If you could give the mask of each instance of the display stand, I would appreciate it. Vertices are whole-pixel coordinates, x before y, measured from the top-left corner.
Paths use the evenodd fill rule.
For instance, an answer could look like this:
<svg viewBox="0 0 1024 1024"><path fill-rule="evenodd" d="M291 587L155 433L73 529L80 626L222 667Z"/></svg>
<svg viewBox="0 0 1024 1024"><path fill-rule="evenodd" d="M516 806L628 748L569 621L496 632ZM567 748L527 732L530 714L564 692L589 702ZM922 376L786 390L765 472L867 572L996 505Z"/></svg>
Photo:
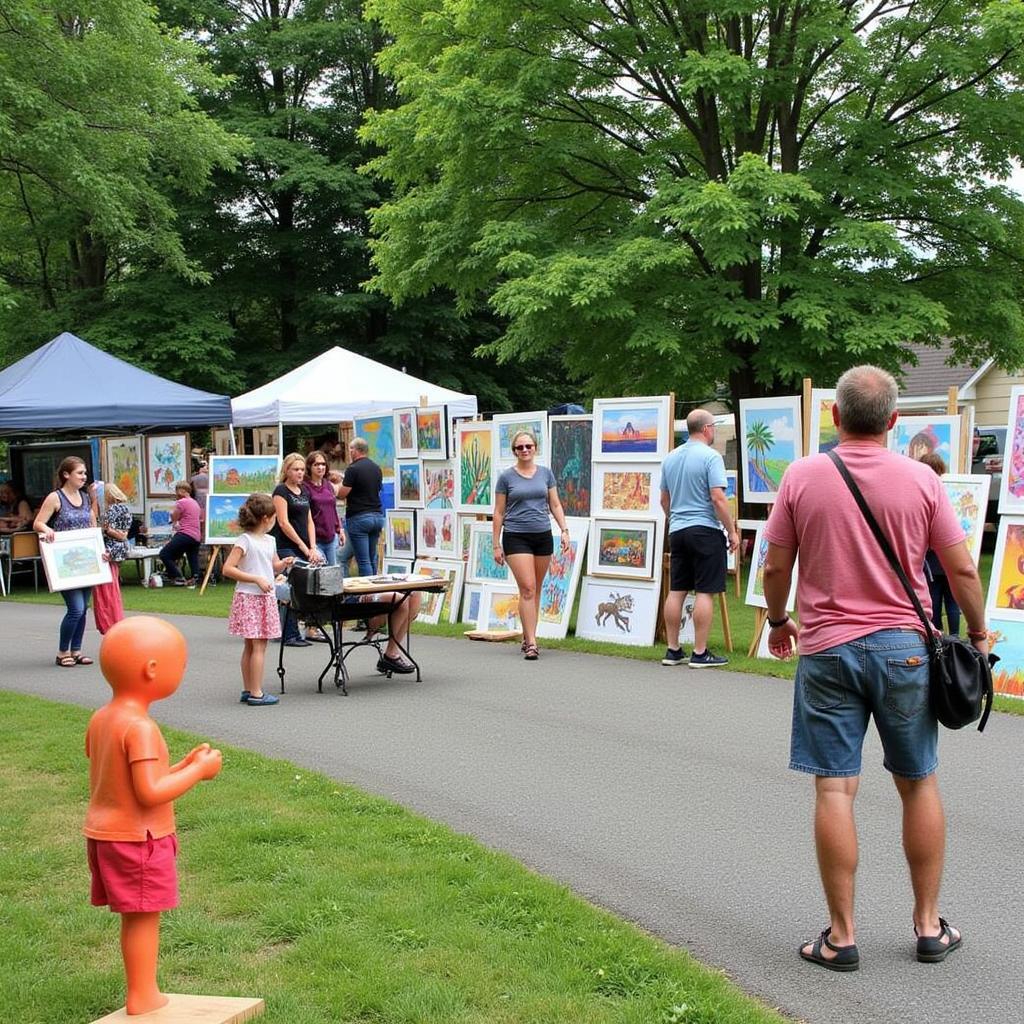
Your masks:
<svg viewBox="0 0 1024 1024"><path fill-rule="evenodd" d="M755 657L759 644L762 632L767 621L767 611L762 608L757 608L756 612L753 639L748 651L748 657Z"/></svg>
<svg viewBox="0 0 1024 1024"><path fill-rule="evenodd" d="M200 596L204 594L213 571L222 554L222 545L212 545L206 569L199 592Z"/></svg>
<svg viewBox="0 0 1024 1024"><path fill-rule="evenodd" d="M207 996L168 994L169 1003L161 1008L147 1013L130 1015L123 1008L96 1020L92 1024L127 1024L132 1021L141 1024L240 1024L261 1015L265 1008L264 999L258 998Z"/></svg>

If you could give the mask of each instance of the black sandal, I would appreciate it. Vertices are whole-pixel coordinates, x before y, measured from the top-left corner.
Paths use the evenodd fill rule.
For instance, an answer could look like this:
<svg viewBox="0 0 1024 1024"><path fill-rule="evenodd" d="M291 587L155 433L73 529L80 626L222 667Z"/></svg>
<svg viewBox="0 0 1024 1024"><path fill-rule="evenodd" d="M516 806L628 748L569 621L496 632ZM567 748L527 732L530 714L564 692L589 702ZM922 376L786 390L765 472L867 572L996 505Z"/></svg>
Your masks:
<svg viewBox="0 0 1024 1024"><path fill-rule="evenodd" d="M837 946L830 942L828 937L831 932L831 926L823 931L813 942L810 953L803 951L808 942L802 943L798 951L802 958L830 970L840 972L851 972L859 969L859 952L856 944L844 946ZM823 956L821 951L823 945L836 954L834 958L827 958Z"/></svg>
<svg viewBox="0 0 1024 1024"><path fill-rule="evenodd" d="M76 665L84 665L86 666L94 664L93 659L80 653L74 653L72 656Z"/></svg>
<svg viewBox="0 0 1024 1024"><path fill-rule="evenodd" d="M57 655L55 659L55 664L60 667L74 667L78 664L74 657L70 655L62 656Z"/></svg>
<svg viewBox="0 0 1024 1024"><path fill-rule="evenodd" d="M958 948L962 942L962 934L954 938L952 929L944 918L939 917L940 931L938 935L932 936L920 936L917 932L916 925L914 930L917 937L916 957L919 962L934 963L943 961L949 953ZM941 941L948 936L948 942Z"/></svg>
<svg viewBox="0 0 1024 1024"><path fill-rule="evenodd" d="M524 653L524 660L538 660L539 656L539 648L535 643L525 644Z"/></svg>

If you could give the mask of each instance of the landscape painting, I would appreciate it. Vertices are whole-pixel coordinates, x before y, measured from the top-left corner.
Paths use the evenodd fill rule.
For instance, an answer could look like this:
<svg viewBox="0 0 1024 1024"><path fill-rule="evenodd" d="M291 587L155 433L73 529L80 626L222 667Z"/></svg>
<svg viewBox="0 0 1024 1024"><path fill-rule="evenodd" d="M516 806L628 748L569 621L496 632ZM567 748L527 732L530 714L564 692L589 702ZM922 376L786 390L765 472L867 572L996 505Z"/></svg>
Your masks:
<svg viewBox="0 0 1024 1024"><path fill-rule="evenodd" d="M244 532L238 522L238 513L248 496L247 494L223 495L207 494L205 528L206 532L205 543L209 545L232 545L235 539Z"/></svg>
<svg viewBox="0 0 1024 1024"><path fill-rule="evenodd" d="M992 478L989 474L959 475L948 474L942 477L943 486L951 502L966 536L969 549L977 566L980 557L985 523L985 515Z"/></svg>
<svg viewBox="0 0 1024 1024"><path fill-rule="evenodd" d="M1024 621L1013 620L991 615L988 624L991 651L1001 659L992 668L994 690L998 693L1011 697L1024 698Z"/></svg>
<svg viewBox="0 0 1024 1024"><path fill-rule="evenodd" d="M173 435L150 435L146 437L146 488L148 496L157 497L167 497L175 495L174 485L177 481L186 480L191 476L189 457L189 434L175 434Z"/></svg>
<svg viewBox="0 0 1024 1024"><path fill-rule="evenodd" d="M521 431L528 431L536 439L535 461L547 464L548 454L547 432L548 428L546 411L534 411L522 413L496 414L492 420L496 434L497 462L506 466L516 463L516 455L512 448L513 438Z"/></svg>
<svg viewBox="0 0 1024 1024"><path fill-rule="evenodd" d="M135 514L142 514L144 510L144 488L142 476L142 443L140 437L107 438L104 442L105 466L105 480L114 484L122 490L126 496L129 509Z"/></svg>
<svg viewBox="0 0 1024 1024"><path fill-rule="evenodd" d="M416 407L407 407L394 410L393 415L393 434L395 445L395 456L400 459L416 457L419 453L417 438Z"/></svg>
<svg viewBox="0 0 1024 1024"><path fill-rule="evenodd" d="M750 503L769 504L774 501L785 469L802 454L800 397L788 397L740 400L740 445L744 500Z"/></svg>
<svg viewBox="0 0 1024 1024"><path fill-rule="evenodd" d="M836 447L839 442L838 431L833 422L832 409L835 403L836 393L834 389L812 389L809 423L809 433L808 454L824 453Z"/></svg>
<svg viewBox="0 0 1024 1024"><path fill-rule="evenodd" d="M670 449L672 411L669 396L610 399L594 399L594 428L592 442L592 456L594 461L608 460L627 461L659 461Z"/></svg>
<svg viewBox="0 0 1024 1024"><path fill-rule="evenodd" d="M277 484L281 461L277 456L259 455L248 456L244 455L227 456L213 455L209 460L210 494L239 494L247 496L251 493L258 492L270 494Z"/></svg>
<svg viewBox="0 0 1024 1024"><path fill-rule="evenodd" d="M1001 618L1024 620L1024 517L1001 516L991 571L987 607L990 611L997 612Z"/></svg>
<svg viewBox="0 0 1024 1024"><path fill-rule="evenodd" d="M960 416L900 416L889 436L889 449L917 460L925 454L937 454L943 459L949 472L959 473L960 433Z"/></svg>
<svg viewBox="0 0 1024 1024"><path fill-rule="evenodd" d="M460 512L493 513L495 473L494 444L494 428L492 424L479 421L462 421L457 425L458 483L456 495L456 507Z"/></svg>
<svg viewBox="0 0 1024 1024"><path fill-rule="evenodd" d="M52 542L39 545L44 571L50 590L54 592L92 586L111 582L110 564L103 558L105 547L100 528L86 528L56 532Z"/></svg>
<svg viewBox="0 0 1024 1024"><path fill-rule="evenodd" d="M655 521L592 519L591 524L588 563L589 575L604 575L650 579L654 576L656 537L657 531Z"/></svg>
<svg viewBox="0 0 1024 1024"><path fill-rule="evenodd" d="M1024 387L1013 387L1011 391L1009 406L1009 419L1007 428L1001 487L999 495L998 510L1000 514L1024 514Z"/></svg>
<svg viewBox="0 0 1024 1024"><path fill-rule="evenodd" d="M658 615L660 585L658 581L645 582L626 580L620 582L586 576L582 584L575 633L578 638L636 646L648 646L653 644Z"/></svg>
<svg viewBox="0 0 1024 1024"><path fill-rule="evenodd" d="M396 459L397 478L396 499L396 508L418 508L423 507L424 501L423 496L422 463L417 459Z"/></svg>
<svg viewBox="0 0 1024 1024"><path fill-rule="evenodd" d="M556 526L552 528L554 551L541 591L537 635L544 638L564 638L567 633L575 596L582 569L584 552L590 526L586 519L567 517L566 522L570 536L569 549L563 552L561 545L560 531Z"/></svg>
<svg viewBox="0 0 1024 1024"><path fill-rule="evenodd" d="M591 458L593 443L593 416L589 415L549 416L550 466L557 485L559 497L566 515L576 517L589 517L591 512L592 467Z"/></svg>
<svg viewBox="0 0 1024 1024"><path fill-rule="evenodd" d="M767 608L767 603L764 593L764 569L768 551L769 543L764 535L765 523L763 522L758 525L753 544L752 559L748 576L745 603L752 606ZM787 611L793 610L795 600L798 563L794 565L790 592L787 599Z"/></svg>

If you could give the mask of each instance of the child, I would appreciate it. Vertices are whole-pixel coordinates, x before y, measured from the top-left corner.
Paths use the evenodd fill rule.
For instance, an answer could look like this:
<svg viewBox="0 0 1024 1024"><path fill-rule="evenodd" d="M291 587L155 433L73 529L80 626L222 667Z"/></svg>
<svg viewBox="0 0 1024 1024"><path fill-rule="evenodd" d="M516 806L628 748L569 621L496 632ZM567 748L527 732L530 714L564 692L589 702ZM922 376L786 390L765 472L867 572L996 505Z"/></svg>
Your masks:
<svg viewBox="0 0 1024 1024"><path fill-rule="evenodd" d="M116 623L105 636L99 654L101 669L114 693L111 701L92 715L87 730L84 749L89 760L90 798L84 826L91 877L91 903L121 914L121 946L127 984L126 1011L129 1015L148 1013L167 1004L169 998L160 992L156 981L161 912L178 906L177 853L173 801L200 781L217 776L222 764L221 752L203 743L171 767L167 746L155 722L148 715L149 703L172 695L181 681L186 663L186 644L179 630L165 621L149 616L138 616Z"/></svg>
<svg viewBox="0 0 1024 1024"><path fill-rule="evenodd" d="M100 523L108 556L112 579L110 583L97 585L93 590L93 609L97 630L103 635L116 623L125 618L119 580L119 565L126 559L129 547L128 536L132 522L132 517L125 494L114 484L107 483L102 487L103 501L106 507L100 518Z"/></svg>
<svg viewBox="0 0 1024 1024"><path fill-rule="evenodd" d="M262 686L267 641L279 637L281 632L274 582L275 574L293 563L294 557L278 558L276 554L276 542L268 533L275 521L274 500L267 494L255 493L250 495L239 510L238 523L245 532L237 539L224 565L223 576L237 581L229 617L228 633L245 638L241 666L243 685L240 701L251 706L264 706L279 703L279 697L264 693Z"/></svg>

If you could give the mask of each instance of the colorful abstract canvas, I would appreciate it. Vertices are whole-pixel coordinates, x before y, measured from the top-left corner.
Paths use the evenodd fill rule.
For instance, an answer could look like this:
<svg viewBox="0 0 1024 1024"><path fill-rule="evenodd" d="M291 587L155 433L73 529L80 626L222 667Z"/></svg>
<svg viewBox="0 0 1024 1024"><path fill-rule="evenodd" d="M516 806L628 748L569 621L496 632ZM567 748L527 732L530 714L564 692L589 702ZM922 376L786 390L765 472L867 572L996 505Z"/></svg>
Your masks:
<svg viewBox="0 0 1024 1024"><path fill-rule="evenodd" d="M424 509L452 509L454 505L456 482L456 474L454 460L422 460L422 488Z"/></svg>
<svg viewBox="0 0 1024 1024"><path fill-rule="evenodd" d="M992 566L987 602L988 610L998 614L1002 618L1024 620L1024 516L1002 516L1000 520Z"/></svg>
<svg viewBox="0 0 1024 1024"><path fill-rule="evenodd" d="M258 492L270 494L278 482L281 460L274 455L244 455L226 456L212 455L209 461L209 493L214 494L239 494L247 496L251 493Z"/></svg>
<svg viewBox="0 0 1024 1024"><path fill-rule="evenodd" d="M567 517L566 522L570 537L568 550L562 551L560 530L556 526L552 528L554 551L541 591L537 635L544 638L564 638L567 633L579 579L582 572L586 542L588 538L589 524L587 519Z"/></svg>
<svg viewBox="0 0 1024 1024"><path fill-rule="evenodd" d="M838 431L833 422L832 409L835 403L836 393L834 389L812 389L809 419L809 431L808 454L823 453L835 448L839 442Z"/></svg>
<svg viewBox="0 0 1024 1024"><path fill-rule="evenodd" d="M417 441L418 455L423 458L447 459L449 455L448 438L448 419L446 406L423 407L416 409Z"/></svg>
<svg viewBox="0 0 1024 1024"><path fill-rule="evenodd" d="M403 459L414 458L418 456L419 452L417 437L416 407L405 407L393 410L393 432L396 458Z"/></svg>
<svg viewBox="0 0 1024 1024"><path fill-rule="evenodd" d="M456 557L456 517L453 510L425 509L416 513L416 547L417 555L451 558Z"/></svg>
<svg viewBox="0 0 1024 1024"><path fill-rule="evenodd" d="M146 486L147 494L152 497L170 497L175 495L174 486L176 482L187 479L191 476L189 458L190 452L188 434L176 434L172 435L146 435Z"/></svg>
<svg viewBox="0 0 1024 1024"><path fill-rule="evenodd" d="M494 558L493 535L491 522L479 522L472 525L470 533L467 580L476 583L506 582L512 578L507 563L499 566Z"/></svg>
<svg viewBox="0 0 1024 1024"><path fill-rule="evenodd" d="M601 575L645 579L653 579L657 556L661 553L657 544L658 532L655 520L619 520L595 518L591 522L588 558L588 573L593 576Z"/></svg>
<svg viewBox="0 0 1024 1024"><path fill-rule="evenodd" d="M593 415L549 416L550 467L555 479L558 493L565 515L575 517L589 517L591 513L593 422Z"/></svg>
<svg viewBox="0 0 1024 1024"><path fill-rule="evenodd" d="M985 515L992 478L989 474L959 475L948 474L942 477L943 486L951 502L966 536L968 545L976 566L980 558L985 522Z"/></svg>
<svg viewBox="0 0 1024 1024"><path fill-rule="evenodd" d="M959 416L900 416L889 436L889 449L916 460L925 454L938 454L945 462L949 473L959 473L960 433L961 421Z"/></svg>
<svg viewBox="0 0 1024 1024"><path fill-rule="evenodd" d="M575 633L579 638L636 646L649 646L653 644L658 615L660 584L657 580L646 582L630 580L615 581L585 576L582 583Z"/></svg>
<svg viewBox="0 0 1024 1024"><path fill-rule="evenodd" d="M1000 658L993 668L993 685L996 692L1008 696L1024 698L1024 620L1008 619L991 615L988 623L991 651Z"/></svg>
<svg viewBox="0 0 1024 1024"><path fill-rule="evenodd" d="M390 558L412 558L416 552L415 541L415 513L411 511L391 509L386 510L385 548L386 556Z"/></svg>
<svg viewBox="0 0 1024 1024"><path fill-rule="evenodd" d="M649 517L660 512L660 465L652 463L594 463L592 468L594 492L594 515L634 516Z"/></svg>
<svg viewBox="0 0 1024 1024"><path fill-rule="evenodd" d="M417 459L404 459L398 458L396 462L396 500L395 504L397 508L421 508L424 504L422 463Z"/></svg>
<svg viewBox="0 0 1024 1024"><path fill-rule="evenodd" d="M492 513L494 504L495 464L494 425L480 421L460 421L456 427L458 478L455 504L458 511L467 512Z"/></svg>
<svg viewBox="0 0 1024 1024"><path fill-rule="evenodd" d="M104 479L118 486L126 496L129 509L136 514L142 514L144 510L144 498L142 442L140 437L131 437L109 438L104 441Z"/></svg>
<svg viewBox="0 0 1024 1024"><path fill-rule="evenodd" d="M594 461L660 461L671 447L672 415L669 396L653 397L595 399L593 406L594 426L592 441L592 456Z"/></svg>
<svg viewBox="0 0 1024 1024"><path fill-rule="evenodd" d="M1009 402L1009 415L998 508L999 514L1024 514L1024 387L1013 387L1011 391Z"/></svg>
<svg viewBox="0 0 1024 1024"><path fill-rule="evenodd" d="M394 426L393 415L389 414L353 418L354 436L363 438L368 444L368 455L381 469L385 483L394 479L394 463L396 455L393 430Z"/></svg>
<svg viewBox="0 0 1024 1024"><path fill-rule="evenodd" d="M221 495L207 494L206 506L205 531L206 529L205 543L211 545L232 545L235 539L244 532L238 522L238 514L248 495Z"/></svg>
<svg viewBox="0 0 1024 1024"><path fill-rule="evenodd" d="M548 460L548 419L545 410L521 413L495 414L492 420L496 436L496 461L504 467L516 462L516 456L512 449L512 442L518 432L526 431L533 435L536 441L535 461L546 464Z"/></svg>
<svg viewBox="0 0 1024 1024"><path fill-rule="evenodd" d="M477 628L483 631L521 631L521 623L519 617L519 594L515 588L493 584L482 585Z"/></svg>
<svg viewBox="0 0 1024 1024"><path fill-rule="evenodd" d="M802 454L801 399L796 396L787 397L740 400L740 459L743 476L743 493L746 502L768 504L774 501L785 469Z"/></svg>

